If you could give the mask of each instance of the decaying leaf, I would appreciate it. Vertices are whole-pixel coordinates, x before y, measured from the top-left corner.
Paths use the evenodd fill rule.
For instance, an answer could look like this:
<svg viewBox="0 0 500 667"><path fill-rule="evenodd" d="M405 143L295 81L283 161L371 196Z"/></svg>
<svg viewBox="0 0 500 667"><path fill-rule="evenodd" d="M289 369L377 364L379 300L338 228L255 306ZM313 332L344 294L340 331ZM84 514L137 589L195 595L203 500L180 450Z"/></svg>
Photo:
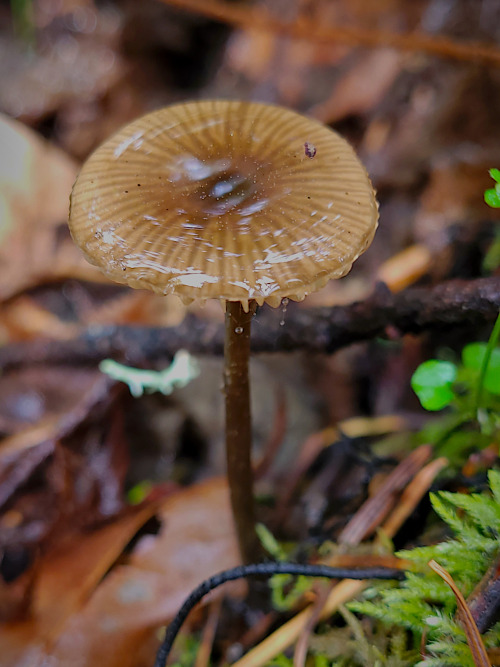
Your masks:
<svg viewBox="0 0 500 667"><path fill-rule="evenodd" d="M66 225L69 196L77 171L77 165L61 151L43 140L22 124L0 115L0 153L10 158L0 162L0 299L4 299L29 286L64 275L80 276L102 280L98 271L90 268L72 242Z"/></svg>
<svg viewBox="0 0 500 667"><path fill-rule="evenodd" d="M190 591L204 579L221 570L235 566L239 561L230 513L227 486L223 479L214 479L170 495L163 501L150 503L113 524L62 548L56 553L48 554L41 569L34 593L33 619L29 621L4 626L0 633L0 641L3 651L2 667L42 667L46 659L56 667L133 667L138 652L144 649L157 626L168 622ZM126 544L144 521L155 512L162 524L160 534L142 537L126 563L116 567L99 583Z"/></svg>

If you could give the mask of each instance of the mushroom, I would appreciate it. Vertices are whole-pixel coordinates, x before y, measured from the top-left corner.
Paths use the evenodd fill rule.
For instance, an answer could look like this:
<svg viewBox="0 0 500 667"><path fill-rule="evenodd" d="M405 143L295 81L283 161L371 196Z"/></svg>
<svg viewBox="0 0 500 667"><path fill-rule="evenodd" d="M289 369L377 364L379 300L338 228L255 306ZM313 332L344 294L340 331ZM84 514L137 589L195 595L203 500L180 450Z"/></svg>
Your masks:
<svg viewBox="0 0 500 667"><path fill-rule="evenodd" d="M179 104L155 111L131 123L98 148L83 166L72 191L69 223L72 235L89 260L113 280L161 294L176 294L186 303L215 297L225 303L225 383L227 474L239 545L244 562L254 561L259 550L254 525L251 458L251 428L248 369L251 320L257 305L278 306L283 299L302 300L307 294L322 287L329 279L343 277L374 238L379 211L368 175L347 141L320 123L278 106L249 102L213 100Z"/></svg>

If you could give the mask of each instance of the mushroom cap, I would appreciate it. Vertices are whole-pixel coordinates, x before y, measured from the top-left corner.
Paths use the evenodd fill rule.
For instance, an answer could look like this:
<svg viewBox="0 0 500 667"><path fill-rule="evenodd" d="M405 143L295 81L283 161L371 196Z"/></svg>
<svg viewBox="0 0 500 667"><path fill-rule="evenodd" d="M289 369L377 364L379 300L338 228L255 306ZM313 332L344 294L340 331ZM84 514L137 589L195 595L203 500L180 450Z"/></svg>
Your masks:
<svg viewBox="0 0 500 667"><path fill-rule="evenodd" d="M155 111L129 124L98 148L84 164L72 191L69 223L72 235L90 262L101 268L112 280L163 294L174 293L185 300L216 298L247 303L251 299L277 306L285 296L296 301L325 284L329 279L344 276L372 240L377 226L378 210L375 195L366 172L350 145L340 136L318 122L287 109L261 103L216 100L178 104Z"/></svg>

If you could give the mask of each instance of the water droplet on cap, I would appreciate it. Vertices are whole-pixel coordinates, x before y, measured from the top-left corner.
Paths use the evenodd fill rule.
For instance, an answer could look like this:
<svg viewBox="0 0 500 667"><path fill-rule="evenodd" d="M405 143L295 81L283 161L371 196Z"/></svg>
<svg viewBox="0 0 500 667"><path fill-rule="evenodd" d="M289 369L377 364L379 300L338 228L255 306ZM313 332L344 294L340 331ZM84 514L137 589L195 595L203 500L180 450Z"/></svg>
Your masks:
<svg viewBox="0 0 500 667"><path fill-rule="evenodd" d="M282 317L280 321L280 326L284 326L285 322L285 317L287 309L287 307L289 303L289 299L286 297L282 299L281 303L283 308L282 313Z"/></svg>

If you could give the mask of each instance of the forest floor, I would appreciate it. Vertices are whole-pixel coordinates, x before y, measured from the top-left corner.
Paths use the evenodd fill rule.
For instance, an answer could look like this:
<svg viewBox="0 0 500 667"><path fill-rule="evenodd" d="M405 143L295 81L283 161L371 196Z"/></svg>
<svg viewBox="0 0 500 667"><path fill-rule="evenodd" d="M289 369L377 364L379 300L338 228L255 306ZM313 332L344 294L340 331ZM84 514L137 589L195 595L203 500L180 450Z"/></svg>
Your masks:
<svg viewBox="0 0 500 667"><path fill-rule="evenodd" d="M185 306L177 299L116 285L87 263L71 239L67 224L69 195L81 163L103 141L127 122L159 107L189 99L236 98L282 105L316 118L346 137L366 165L380 204L379 228L372 244L347 277L330 283L301 302L259 309L253 324L251 373L257 513L270 557L348 567L410 567L392 552L438 542L452 534L433 511L428 492L488 493L488 473L498 462L500 426L500 353L493 343L490 369L480 367L500 306L500 213L485 203L484 192L495 185L488 171L500 165L500 4L494 0L263 0L254 4L227 0L32 0L0 3L0 436L0 667L146 667L153 664L160 634L192 589L208 576L239 563L225 480L222 378L223 313L218 302ZM366 583L346 580L337 585L275 579L272 600L266 582L257 580L246 603L246 584L238 582L216 591L190 617L174 655L181 664L237 663L240 667L322 665L500 664L493 634L487 639L489 664L467 649L467 632L460 638L469 654L456 664L432 652L432 627L408 620L383 631L374 621L342 606L366 590ZM127 385L101 372L98 365L107 358L142 369L164 369L181 347L195 357L200 374L170 395L148 393L134 398ZM483 632L495 632L500 541L492 516L487 520L496 542L463 593L491 601L473 619ZM415 369L430 359L438 360L421 386L411 382ZM435 613L449 609L438 600ZM444 367L452 376L437 378Z"/></svg>

